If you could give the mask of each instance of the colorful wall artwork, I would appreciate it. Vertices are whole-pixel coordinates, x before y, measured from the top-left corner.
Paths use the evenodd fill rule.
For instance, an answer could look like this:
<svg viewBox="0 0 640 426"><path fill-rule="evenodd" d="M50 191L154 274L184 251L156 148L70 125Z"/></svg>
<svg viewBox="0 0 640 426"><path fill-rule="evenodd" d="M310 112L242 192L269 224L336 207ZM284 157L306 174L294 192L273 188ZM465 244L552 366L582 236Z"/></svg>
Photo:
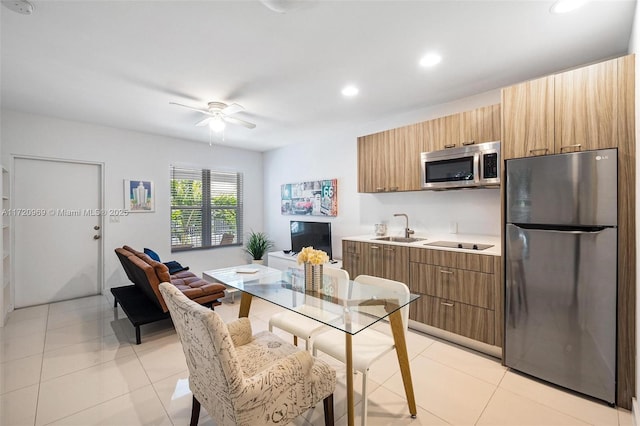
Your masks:
<svg viewBox="0 0 640 426"><path fill-rule="evenodd" d="M281 185L281 213L284 215L301 215L324 216L334 217L338 215L337 179L332 179L328 180L321 180L297 183L285 184Z"/></svg>
<svg viewBox="0 0 640 426"><path fill-rule="evenodd" d="M137 180L124 180L124 206L127 211L132 212L154 212L154 203L153 182L151 181Z"/></svg>

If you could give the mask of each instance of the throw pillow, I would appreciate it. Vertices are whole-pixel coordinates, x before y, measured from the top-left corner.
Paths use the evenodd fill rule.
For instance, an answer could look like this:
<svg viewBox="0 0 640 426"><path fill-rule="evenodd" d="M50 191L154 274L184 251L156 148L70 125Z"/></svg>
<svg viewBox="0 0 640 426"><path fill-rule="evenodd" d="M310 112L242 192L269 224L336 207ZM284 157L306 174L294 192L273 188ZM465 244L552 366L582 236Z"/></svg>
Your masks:
<svg viewBox="0 0 640 426"><path fill-rule="evenodd" d="M144 253L150 257L152 259L158 262L160 262L160 258L158 254L152 250L147 248L144 248Z"/></svg>
<svg viewBox="0 0 640 426"><path fill-rule="evenodd" d="M178 272L187 270L190 268L188 267L184 267L179 263L176 261L171 261L163 263L169 268L169 273L172 275Z"/></svg>

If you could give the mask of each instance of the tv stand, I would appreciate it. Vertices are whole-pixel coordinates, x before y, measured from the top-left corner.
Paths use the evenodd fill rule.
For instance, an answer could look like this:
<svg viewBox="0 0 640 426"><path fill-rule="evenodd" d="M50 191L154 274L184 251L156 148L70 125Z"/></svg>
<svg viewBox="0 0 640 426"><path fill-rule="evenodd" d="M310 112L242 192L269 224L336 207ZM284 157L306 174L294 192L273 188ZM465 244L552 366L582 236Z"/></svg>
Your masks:
<svg viewBox="0 0 640 426"><path fill-rule="evenodd" d="M282 270L286 270L292 267L302 267L297 262L297 253L295 254L292 252L287 254L282 251L276 251L267 253L267 262L268 266L277 269ZM329 262L323 265L326 267L341 269L342 267L342 261L338 260L333 260L334 263Z"/></svg>

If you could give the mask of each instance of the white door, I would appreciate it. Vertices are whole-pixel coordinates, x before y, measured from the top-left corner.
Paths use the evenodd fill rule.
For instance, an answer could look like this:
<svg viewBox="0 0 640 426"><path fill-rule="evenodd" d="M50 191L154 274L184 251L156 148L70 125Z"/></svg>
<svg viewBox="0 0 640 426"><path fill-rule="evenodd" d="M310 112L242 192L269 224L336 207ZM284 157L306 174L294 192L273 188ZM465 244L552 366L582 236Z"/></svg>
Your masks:
<svg viewBox="0 0 640 426"><path fill-rule="evenodd" d="M14 204L11 213L14 217L15 280L15 308L30 306L97 294L101 291L102 236L102 172L101 165L84 163L25 158L16 158L14 164Z"/></svg>

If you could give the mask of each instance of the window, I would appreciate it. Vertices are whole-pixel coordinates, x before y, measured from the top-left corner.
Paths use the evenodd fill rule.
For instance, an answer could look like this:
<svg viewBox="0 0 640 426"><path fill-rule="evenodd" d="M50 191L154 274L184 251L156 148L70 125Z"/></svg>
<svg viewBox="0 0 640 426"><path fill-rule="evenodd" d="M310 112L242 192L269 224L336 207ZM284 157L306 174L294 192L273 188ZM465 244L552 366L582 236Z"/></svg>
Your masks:
<svg viewBox="0 0 640 426"><path fill-rule="evenodd" d="M230 244L241 245L243 232L242 225L242 173L221 172L205 169L196 169L171 166L171 251L217 247Z"/></svg>

